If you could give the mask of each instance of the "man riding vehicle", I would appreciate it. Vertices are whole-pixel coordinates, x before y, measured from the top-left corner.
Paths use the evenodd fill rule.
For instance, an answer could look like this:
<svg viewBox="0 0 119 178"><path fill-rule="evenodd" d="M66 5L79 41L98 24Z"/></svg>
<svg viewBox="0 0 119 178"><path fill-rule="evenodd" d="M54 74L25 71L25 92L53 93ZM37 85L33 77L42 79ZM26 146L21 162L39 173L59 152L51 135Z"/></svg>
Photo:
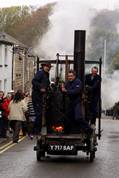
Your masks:
<svg viewBox="0 0 119 178"><path fill-rule="evenodd" d="M48 63L44 63L40 66L42 66L40 70L37 72L32 81L32 100L35 113L36 117L35 122L35 130L36 134L39 134L41 131L42 121L42 117L43 101L43 97L44 95L47 91L50 84L49 78L49 74L51 67L52 67L50 63L46 62Z"/></svg>

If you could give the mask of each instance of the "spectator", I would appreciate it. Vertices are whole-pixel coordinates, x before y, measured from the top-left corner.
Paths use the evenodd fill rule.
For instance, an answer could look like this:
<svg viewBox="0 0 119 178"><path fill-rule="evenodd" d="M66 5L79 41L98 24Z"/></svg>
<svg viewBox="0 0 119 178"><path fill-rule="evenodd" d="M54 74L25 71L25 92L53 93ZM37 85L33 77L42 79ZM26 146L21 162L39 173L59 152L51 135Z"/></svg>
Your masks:
<svg viewBox="0 0 119 178"><path fill-rule="evenodd" d="M13 99L10 103L8 108L9 108L10 111L9 116L10 123L11 127L13 130L13 141L14 143L18 143L19 137L20 129L22 126L22 122L24 122L26 120L25 115L26 110L27 112L27 107L23 99L23 97L24 99L23 94L21 90L18 90L15 94L14 98Z"/></svg>
<svg viewBox="0 0 119 178"><path fill-rule="evenodd" d="M8 124L8 119L9 111L8 106L11 100L12 100L12 96L10 93L8 94L7 95L4 99L2 105L3 115L2 113L3 117L3 124L2 133L2 137L7 138L7 134Z"/></svg>
<svg viewBox="0 0 119 178"><path fill-rule="evenodd" d="M3 101L4 93L3 91L0 91L0 137L2 137L2 133L3 125L3 112L2 105Z"/></svg>
<svg viewBox="0 0 119 178"><path fill-rule="evenodd" d="M119 119L119 102L115 103L115 104L113 108L113 121L115 119Z"/></svg>
<svg viewBox="0 0 119 178"><path fill-rule="evenodd" d="M22 130L23 136L27 136L26 135L28 131L27 126L27 122L28 116L27 112L25 113L26 121L25 119L22 123ZM24 95L24 101L26 105L27 106L29 99L29 92L25 92Z"/></svg>

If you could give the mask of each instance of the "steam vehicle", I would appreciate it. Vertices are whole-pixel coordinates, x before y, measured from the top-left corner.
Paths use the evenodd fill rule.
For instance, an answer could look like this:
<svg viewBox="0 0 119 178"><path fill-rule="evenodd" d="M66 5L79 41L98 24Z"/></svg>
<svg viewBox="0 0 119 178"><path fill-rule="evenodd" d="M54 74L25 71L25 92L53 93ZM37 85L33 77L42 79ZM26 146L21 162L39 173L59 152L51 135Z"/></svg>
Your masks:
<svg viewBox="0 0 119 178"><path fill-rule="evenodd" d="M91 115L89 109L88 111L88 107L90 100L87 94L85 86L85 65L90 64L95 64L99 66L99 74L101 77L101 59L94 61L85 61L85 40L86 32L81 30L76 30L74 40L74 55L63 55L57 54L57 60L50 60L50 64L51 63L56 65L56 70L55 83L52 84L52 90L49 91L44 99L42 119L42 131L40 136L38 137L36 146L34 148L35 152L36 150L36 155L38 162L45 158L46 154L55 155L77 155L79 151L83 151L89 156L89 160L92 162L95 157L95 153L97 149L97 136L99 140L101 137L101 100L100 98L99 104L97 117L98 117L97 127L98 133L94 129L92 134L87 134L82 131L73 120L72 124L68 117L68 97L60 92L60 84L62 68L63 66L65 70L65 79L67 79L67 73L72 66L76 72L76 76L79 77L82 82L83 86L82 105L84 118L88 118L88 116L90 120ZM69 125L73 127L68 134L65 130L65 123L70 123ZM38 63L43 63L43 60L39 60ZM48 63L49 61L44 60ZM99 97L101 98L101 93Z"/></svg>

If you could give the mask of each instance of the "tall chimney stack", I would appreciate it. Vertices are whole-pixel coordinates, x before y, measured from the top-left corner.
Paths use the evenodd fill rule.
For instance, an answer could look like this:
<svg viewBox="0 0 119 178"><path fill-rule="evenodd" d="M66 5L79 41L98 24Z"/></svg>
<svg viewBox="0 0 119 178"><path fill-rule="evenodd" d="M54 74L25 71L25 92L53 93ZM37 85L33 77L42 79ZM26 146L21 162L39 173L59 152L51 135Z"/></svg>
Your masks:
<svg viewBox="0 0 119 178"><path fill-rule="evenodd" d="M86 31L82 30L75 30L74 43L74 69L76 72L77 77L82 81L83 87L84 89L84 84L85 68L85 43L86 35Z"/></svg>

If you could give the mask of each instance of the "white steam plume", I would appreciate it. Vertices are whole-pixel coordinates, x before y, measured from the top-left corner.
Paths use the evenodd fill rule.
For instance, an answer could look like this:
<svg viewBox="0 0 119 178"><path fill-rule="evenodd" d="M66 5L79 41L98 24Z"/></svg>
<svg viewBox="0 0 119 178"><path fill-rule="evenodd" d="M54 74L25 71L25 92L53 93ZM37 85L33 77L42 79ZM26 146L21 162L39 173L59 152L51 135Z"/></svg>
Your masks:
<svg viewBox="0 0 119 178"><path fill-rule="evenodd" d="M88 35L88 28L91 20L95 14L95 10L93 10L88 6L82 2L78 0L67 0L69 1L64 0L60 0L60 2L57 2L56 6L55 6L53 14L50 17L50 27L48 31L45 35L42 40L40 38L39 43L35 48L35 52L40 56L46 59L56 59L56 53L67 54L73 54L74 40L74 30L86 30L87 32L87 37ZM119 100L119 96L118 92L119 86L118 82L119 80L119 74L118 72L114 72L114 74L110 77L106 77L102 78L102 98L103 108L107 108L112 107L115 102Z"/></svg>
<svg viewBox="0 0 119 178"><path fill-rule="evenodd" d="M119 71L113 71L115 72L111 75L110 76L108 75L103 78L102 85L102 104L104 109L106 109L111 108L114 104L114 103L119 101Z"/></svg>
<svg viewBox="0 0 119 178"><path fill-rule="evenodd" d="M51 23L49 31L46 34L43 38L42 41L39 41L39 44L35 50L39 55L39 56L43 56L47 59L55 59L55 57L56 53L67 54L73 54L74 36L74 30L87 30L88 33L88 28L90 21L94 14L94 11L90 9L90 7L84 4L78 0L67 0L69 1L64 0L60 0L60 2L57 2L57 3L55 7L54 12L50 17L50 21Z"/></svg>

